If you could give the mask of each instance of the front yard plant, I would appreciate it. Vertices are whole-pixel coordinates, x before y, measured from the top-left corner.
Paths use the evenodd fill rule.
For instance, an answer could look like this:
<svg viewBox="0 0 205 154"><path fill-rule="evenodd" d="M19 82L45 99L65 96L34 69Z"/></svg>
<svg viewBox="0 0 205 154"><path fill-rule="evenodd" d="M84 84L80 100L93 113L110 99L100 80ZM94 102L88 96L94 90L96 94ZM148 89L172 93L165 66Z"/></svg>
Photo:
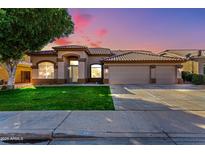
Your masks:
<svg viewBox="0 0 205 154"><path fill-rule="evenodd" d="M193 74L192 81L193 84L200 85L205 84L205 76L200 74Z"/></svg>
<svg viewBox="0 0 205 154"><path fill-rule="evenodd" d="M191 82L192 80L193 74L191 72L183 71L182 74L182 79L185 81Z"/></svg>
<svg viewBox="0 0 205 154"><path fill-rule="evenodd" d="M185 81L191 82L192 84L199 85L205 84L205 75L199 74L194 74L190 72L187 72L183 71L182 74L182 79Z"/></svg>

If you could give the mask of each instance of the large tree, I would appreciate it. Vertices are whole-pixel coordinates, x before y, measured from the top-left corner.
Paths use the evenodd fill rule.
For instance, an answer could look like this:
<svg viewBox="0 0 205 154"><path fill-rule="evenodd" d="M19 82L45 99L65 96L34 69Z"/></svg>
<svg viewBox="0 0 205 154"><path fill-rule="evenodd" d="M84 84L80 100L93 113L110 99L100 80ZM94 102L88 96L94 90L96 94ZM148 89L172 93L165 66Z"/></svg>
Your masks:
<svg viewBox="0 0 205 154"><path fill-rule="evenodd" d="M74 25L72 21L71 17L66 9L55 9L0 9L0 63L4 65L8 73L9 77L7 85L8 90L14 87L15 80L15 76L17 65L21 60L23 56L26 52L34 52L37 50L39 50L47 44L55 39L63 36L67 36L73 32Z"/></svg>

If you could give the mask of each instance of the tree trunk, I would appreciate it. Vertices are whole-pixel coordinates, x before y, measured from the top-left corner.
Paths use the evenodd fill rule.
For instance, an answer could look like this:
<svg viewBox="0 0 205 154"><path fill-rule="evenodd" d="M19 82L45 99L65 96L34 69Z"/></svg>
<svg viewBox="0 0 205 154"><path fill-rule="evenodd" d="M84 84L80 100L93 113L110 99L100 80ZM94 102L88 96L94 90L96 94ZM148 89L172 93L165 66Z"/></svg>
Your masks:
<svg viewBox="0 0 205 154"><path fill-rule="evenodd" d="M18 61L11 61L13 62L10 61L5 63L7 72L8 72L9 77L8 80L7 85L7 89L14 89L15 81L15 76L17 67Z"/></svg>

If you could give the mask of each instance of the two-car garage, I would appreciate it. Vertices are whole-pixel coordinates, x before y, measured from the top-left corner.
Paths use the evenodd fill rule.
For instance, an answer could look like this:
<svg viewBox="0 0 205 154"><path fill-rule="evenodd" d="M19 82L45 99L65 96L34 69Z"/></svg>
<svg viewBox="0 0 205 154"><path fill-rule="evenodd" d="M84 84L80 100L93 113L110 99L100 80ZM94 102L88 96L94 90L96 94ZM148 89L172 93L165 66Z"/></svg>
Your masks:
<svg viewBox="0 0 205 154"><path fill-rule="evenodd" d="M159 84L176 84L179 80L180 82L181 75L179 75L179 70L182 62L184 62L184 59L163 56L151 53L135 52L131 52L127 53L111 57L104 60L104 68L106 68L110 71L108 71L107 75L105 70L104 76L106 80L104 81L110 81L107 83L114 84L148 84L152 83Z"/></svg>
<svg viewBox="0 0 205 154"><path fill-rule="evenodd" d="M129 66L117 65L119 66L109 66L109 83L112 84L149 84L151 81L151 79L154 79L155 83L160 84L175 84L176 82L176 67L174 66L156 66L154 69L154 71L151 71L151 67L149 65L147 66L139 66L135 65Z"/></svg>

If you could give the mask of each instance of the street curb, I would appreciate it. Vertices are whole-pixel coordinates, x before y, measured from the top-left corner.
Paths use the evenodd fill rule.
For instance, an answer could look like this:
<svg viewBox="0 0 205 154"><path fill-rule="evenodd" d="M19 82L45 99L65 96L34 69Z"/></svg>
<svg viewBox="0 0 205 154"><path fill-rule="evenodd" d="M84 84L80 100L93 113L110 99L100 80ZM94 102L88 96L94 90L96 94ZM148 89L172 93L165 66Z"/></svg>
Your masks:
<svg viewBox="0 0 205 154"><path fill-rule="evenodd" d="M158 133L154 132L99 132L83 131L79 132L71 131L62 132L58 131L53 133L53 138L90 138L96 138L117 137L167 137L167 135L163 133L157 132Z"/></svg>
<svg viewBox="0 0 205 154"><path fill-rule="evenodd" d="M1 141L6 140L49 140L61 138L113 138L121 138L125 137L136 138L168 138L166 137L175 138L205 138L205 134L203 133L173 133L153 132L105 132L79 131L60 131L56 132L52 130L0 130L0 139Z"/></svg>
<svg viewBox="0 0 205 154"><path fill-rule="evenodd" d="M0 130L0 139L3 140L51 140L52 138L52 131L54 130Z"/></svg>

